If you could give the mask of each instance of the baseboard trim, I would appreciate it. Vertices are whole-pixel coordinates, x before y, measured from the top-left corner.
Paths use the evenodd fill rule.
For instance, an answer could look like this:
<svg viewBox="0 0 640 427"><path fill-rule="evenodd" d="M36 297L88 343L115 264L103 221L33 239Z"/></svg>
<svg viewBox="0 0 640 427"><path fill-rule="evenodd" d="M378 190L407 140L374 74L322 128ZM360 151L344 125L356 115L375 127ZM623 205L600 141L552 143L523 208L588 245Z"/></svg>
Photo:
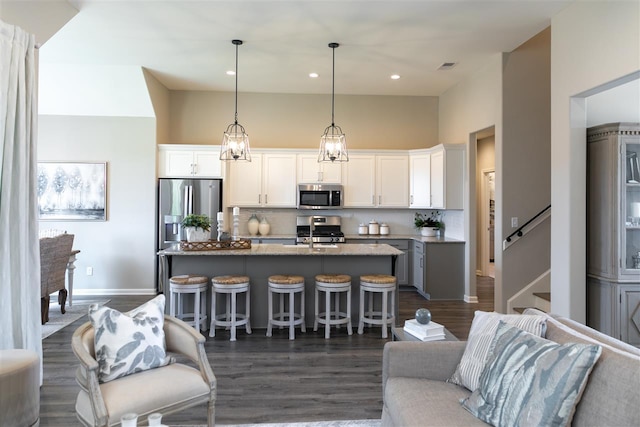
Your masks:
<svg viewBox="0 0 640 427"><path fill-rule="evenodd" d="M464 295L464 301L467 303L473 303L471 304L479 303L478 297L476 296L474 296Z"/></svg>
<svg viewBox="0 0 640 427"><path fill-rule="evenodd" d="M156 289L73 289L73 296L97 296L120 295L156 295Z"/></svg>

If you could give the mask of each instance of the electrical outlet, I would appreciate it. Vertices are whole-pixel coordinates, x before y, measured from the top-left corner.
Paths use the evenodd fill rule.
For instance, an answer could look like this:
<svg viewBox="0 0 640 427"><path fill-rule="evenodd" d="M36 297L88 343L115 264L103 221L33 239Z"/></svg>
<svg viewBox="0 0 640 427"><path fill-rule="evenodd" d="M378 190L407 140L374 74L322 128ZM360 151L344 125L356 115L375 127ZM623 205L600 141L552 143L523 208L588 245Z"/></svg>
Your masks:
<svg viewBox="0 0 640 427"><path fill-rule="evenodd" d="M512 228L517 228L518 226L518 217L512 217L511 220L511 224Z"/></svg>
<svg viewBox="0 0 640 427"><path fill-rule="evenodd" d="M93 274L93 267L87 267L86 270L86 275L88 276L92 276Z"/></svg>

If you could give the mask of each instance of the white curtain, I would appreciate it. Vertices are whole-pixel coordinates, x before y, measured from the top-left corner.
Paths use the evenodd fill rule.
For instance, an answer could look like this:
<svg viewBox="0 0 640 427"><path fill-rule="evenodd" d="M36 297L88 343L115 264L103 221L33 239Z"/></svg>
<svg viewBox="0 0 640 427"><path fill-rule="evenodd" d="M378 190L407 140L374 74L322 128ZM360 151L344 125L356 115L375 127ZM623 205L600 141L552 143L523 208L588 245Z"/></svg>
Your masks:
<svg viewBox="0 0 640 427"><path fill-rule="evenodd" d="M37 166L36 149L37 127L37 109L34 37L18 27L0 21L0 238L0 349L30 349L36 351L42 361L42 350L40 308L40 266L37 215Z"/></svg>

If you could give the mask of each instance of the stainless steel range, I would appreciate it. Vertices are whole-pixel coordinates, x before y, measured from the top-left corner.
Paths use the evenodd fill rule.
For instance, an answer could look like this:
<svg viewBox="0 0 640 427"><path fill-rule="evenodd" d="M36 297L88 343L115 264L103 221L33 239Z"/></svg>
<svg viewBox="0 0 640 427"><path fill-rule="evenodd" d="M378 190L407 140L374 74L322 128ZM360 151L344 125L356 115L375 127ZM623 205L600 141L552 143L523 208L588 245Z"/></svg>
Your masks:
<svg viewBox="0 0 640 427"><path fill-rule="evenodd" d="M312 216L297 216L297 235L296 244L308 243L311 234L314 243L345 243L344 233L341 230L341 217L337 216L321 216L316 215ZM311 222L313 218L313 230L311 230Z"/></svg>

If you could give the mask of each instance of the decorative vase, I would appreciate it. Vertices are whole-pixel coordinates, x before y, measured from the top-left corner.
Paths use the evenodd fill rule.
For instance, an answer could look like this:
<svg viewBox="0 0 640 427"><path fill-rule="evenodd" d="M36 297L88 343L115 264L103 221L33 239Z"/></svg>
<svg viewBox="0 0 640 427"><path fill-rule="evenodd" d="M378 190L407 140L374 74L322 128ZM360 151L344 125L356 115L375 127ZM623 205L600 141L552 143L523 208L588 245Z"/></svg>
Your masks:
<svg viewBox="0 0 640 427"><path fill-rule="evenodd" d="M187 242L205 242L209 240L210 235L210 231L205 230L199 227L185 227Z"/></svg>
<svg viewBox="0 0 640 427"><path fill-rule="evenodd" d="M437 233L438 228L434 227L422 227L421 230L421 235L425 237L432 237L436 236L436 231Z"/></svg>
<svg viewBox="0 0 640 427"><path fill-rule="evenodd" d="M265 236L269 234L270 230L270 225L267 221L265 217L264 216L261 222L260 220L259 227L259 231L260 235Z"/></svg>
<svg viewBox="0 0 640 427"><path fill-rule="evenodd" d="M415 315L416 321L420 324L426 325L427 324L431 321L431 313L428 309L424 308L419 308L418 310L417 308Z"/></svg>
<svg viewBox="0 0 640 427"><path fill-rule="evenodd" d="M248 224L248 229L249 233L251 236L255 236L258 234L259 228L259 224L260 222L255 214L252 214L252 215L248 221L247 226Z"/></svg>

